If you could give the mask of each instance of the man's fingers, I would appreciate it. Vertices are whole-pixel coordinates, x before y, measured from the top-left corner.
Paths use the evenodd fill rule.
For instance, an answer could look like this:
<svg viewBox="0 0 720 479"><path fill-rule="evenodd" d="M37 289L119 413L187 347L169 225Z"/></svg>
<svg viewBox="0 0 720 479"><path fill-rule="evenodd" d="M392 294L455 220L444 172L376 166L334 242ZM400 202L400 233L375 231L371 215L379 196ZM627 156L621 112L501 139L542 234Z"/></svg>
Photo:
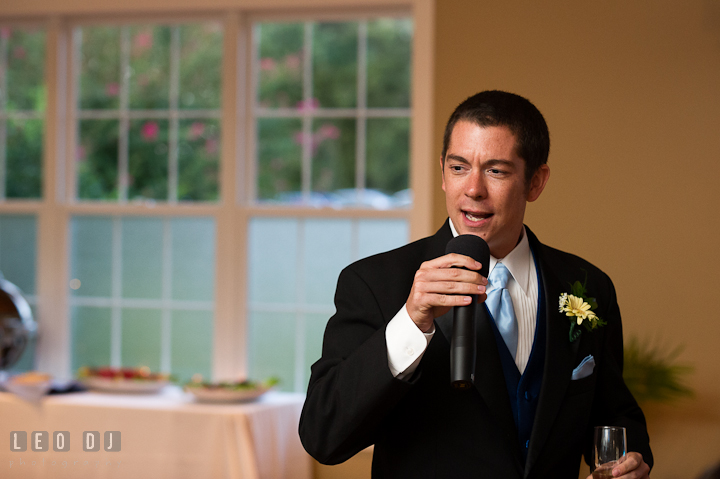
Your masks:
<svg viewBox="0 0 720 479"><path fill-rule="evenodd" d="M461 267L473 270L480 270L482 266L481 262L476 261L471 257L455 253L451 253L423 263L421 269L424 267L435 269L442 268Z"/></svg>
<svg viewBox="0 0 720 479"><path fill-rule="evenodd" d="M447 268L445 269L421 269L416 272L414 280L415 284L421 283L450 282L471 283L485 285L488 283L487 279L477 272L456 268Z"/></svg>
<svg viewBox="0 0 720 479"><path fill-rule="evenodd" d="M613 476L622 479L639 479L648 478L650 468L644 461L641 454L636 452L630 452L625 457L625 459L612 470Z"/></svg>
<svg viewBox="0 0 720 479"><path fill-rule="evenodd" d="M408 313L414 322L424 331L430 326L434 318L444 313L449 307L468 305L472 302L471 296L479 296L480 301L487 299L485 294L488 281L477 271L483 266L470 257L458 254L449 254L423 263L415 275L412 288L406 304Z"/></svg>
<svg viewBox="0 0 720 479"><path fill-rule="evenodd" d="M415 293L418 294L436 293L446 295L476 295L486 293L486 285L468 282L444 281L434 281L432 282L422 282L416 283Z"/></svg>

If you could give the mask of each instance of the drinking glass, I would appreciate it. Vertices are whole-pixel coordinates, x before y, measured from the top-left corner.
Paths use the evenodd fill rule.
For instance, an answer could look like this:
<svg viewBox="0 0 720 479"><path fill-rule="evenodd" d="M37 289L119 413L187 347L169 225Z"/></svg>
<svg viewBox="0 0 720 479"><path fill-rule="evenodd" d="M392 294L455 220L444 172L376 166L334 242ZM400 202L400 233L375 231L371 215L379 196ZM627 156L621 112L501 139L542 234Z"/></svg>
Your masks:
<svg viewBox="0 0 720 479"><path fill-rule="evenodd" d="M595 427L593 456L594 454L594 469L592 473L593 479L603 479L612 478L612 469L618 464L625 460L626 450L626 431L624 427L604 426Z"/></svg>

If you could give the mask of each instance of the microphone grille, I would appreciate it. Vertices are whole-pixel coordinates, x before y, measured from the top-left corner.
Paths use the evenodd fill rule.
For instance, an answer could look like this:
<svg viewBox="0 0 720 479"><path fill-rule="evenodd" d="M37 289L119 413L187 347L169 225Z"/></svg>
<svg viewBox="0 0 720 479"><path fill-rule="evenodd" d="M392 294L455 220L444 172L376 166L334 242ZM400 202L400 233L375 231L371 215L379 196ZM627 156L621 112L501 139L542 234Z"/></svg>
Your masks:
<svg viewBox="0 0 720 479"><path fill-rule="evenodd" d="M481 275L488 276L490 254L489 247L485 241L478 236L469 234L456 236L448 242L446 246L446 254L455 253L471 257L482 264Z"/></svg>

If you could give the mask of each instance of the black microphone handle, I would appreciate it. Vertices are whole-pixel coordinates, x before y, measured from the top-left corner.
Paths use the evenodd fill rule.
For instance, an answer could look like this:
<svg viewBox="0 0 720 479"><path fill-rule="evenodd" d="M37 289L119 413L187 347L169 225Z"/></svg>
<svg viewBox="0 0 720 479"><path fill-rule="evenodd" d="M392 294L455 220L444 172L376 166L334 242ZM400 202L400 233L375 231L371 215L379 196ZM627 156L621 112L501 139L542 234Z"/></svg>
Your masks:
<svg viewBox="0 0 720 479"><path fill-rule="evenodd" d="M456 306L453 313L454 317L451 344L451 383L454 388L462 390L472 387L474 378L474 371L476 359L476 344L475 315L478 304L478 295L471 295L472 301L470 305L464 306ZM446 247L446 253L456 253L471 257L482 264L479 274L488 277L490 252L487 244L481 237L474 235L459 235L449 241Z"/></svg>
<svg viewBox="0 0 720 479"><path fill-rule="evenodd" d="M477 304L477 296L473 295L471 304L466 306L458 306L454 308L454 316L452 337L451 344L451 383L454 388L459 389L466 389L472 387L474 378L474 368L476 360L476 344L475 315Z"/></svg>

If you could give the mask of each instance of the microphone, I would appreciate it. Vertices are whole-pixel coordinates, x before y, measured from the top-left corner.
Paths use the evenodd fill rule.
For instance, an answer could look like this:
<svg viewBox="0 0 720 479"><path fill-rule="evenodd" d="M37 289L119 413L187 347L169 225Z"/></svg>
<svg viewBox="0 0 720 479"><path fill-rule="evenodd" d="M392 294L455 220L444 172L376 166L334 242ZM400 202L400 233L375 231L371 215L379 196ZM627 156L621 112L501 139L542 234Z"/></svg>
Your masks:
<svg viewBox="0 0 720 479"><path fill-rule="evenodd" d="M474 374L474 369L476 358L476 341L475 318L477 303L477 295L472 295L473 301L468 305L454 307L453 313L454 317L451 344L451 385L457 389L467 389L473 386ZM447 242L446 253L456 253L471 257L482 264L480 274L487 277L489 273L489 262L490 254L488 245L483 239L475 235L467 234L458 236Z"/></svg>

